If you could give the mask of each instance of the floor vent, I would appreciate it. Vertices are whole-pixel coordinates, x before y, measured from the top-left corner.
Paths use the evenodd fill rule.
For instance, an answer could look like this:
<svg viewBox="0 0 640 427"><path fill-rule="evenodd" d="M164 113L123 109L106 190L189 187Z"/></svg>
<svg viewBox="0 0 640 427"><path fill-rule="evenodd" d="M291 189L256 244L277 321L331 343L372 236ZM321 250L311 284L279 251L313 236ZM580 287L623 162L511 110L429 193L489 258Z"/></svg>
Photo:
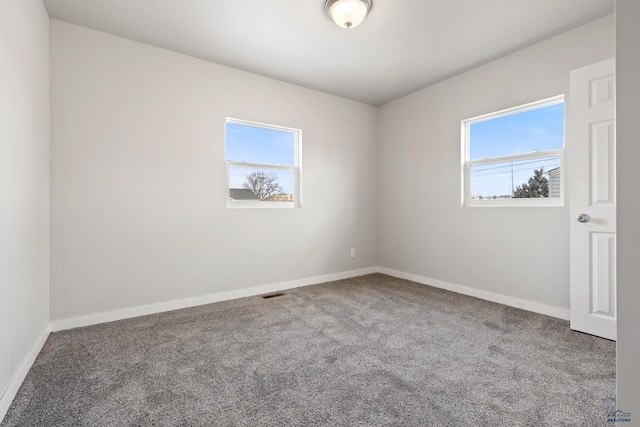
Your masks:
<svg viewBox="0 0 640 427"><path fill-rule="evenodd" d="M262 296L263 299L268 299L273 298L280 297L285 295L285 293L276 293L274 294L273 294Z"/></svg>

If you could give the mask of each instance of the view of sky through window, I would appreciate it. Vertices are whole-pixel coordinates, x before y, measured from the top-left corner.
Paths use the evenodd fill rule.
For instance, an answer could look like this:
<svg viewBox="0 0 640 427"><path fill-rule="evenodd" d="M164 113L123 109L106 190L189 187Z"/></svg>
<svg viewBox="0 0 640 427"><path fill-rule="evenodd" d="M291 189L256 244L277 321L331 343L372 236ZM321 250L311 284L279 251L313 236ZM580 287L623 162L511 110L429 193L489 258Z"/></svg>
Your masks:
<svg viewBox="0 0 640 427"><path fill-rule="evenodd" d="M273 129L230 122L226 124L226 157L227 161L289 166L293 167L295 163L295 134L289 131ZM257 171L263 171L269 173L275 173L278 177L278 181L286 194L294 194L295 178L293 172L251 167L234 166L229 169L229 188L243 188L247 176Z"/></svg>
<svg viewBox="0 0 640 427"><path fill-rule="evenodd" d="M552 105L488 120L470 124L470 135L472 143L470 149L470 161L485 158L527 153L538 150L562 149L564 144L564 103Z"/></svg>
<svg viewBox="0 0 640 427"><path fill-rule="evenodd" d="M562 149L564 145L564 102L470 124L470 161L481 159ZM560 156L542 156L535 158L530 158L512 161L475 165L471 166L471 197L510 196L517 187L528 182L536 170L543 168L547 179L549 171L560 167Z"/></svg>

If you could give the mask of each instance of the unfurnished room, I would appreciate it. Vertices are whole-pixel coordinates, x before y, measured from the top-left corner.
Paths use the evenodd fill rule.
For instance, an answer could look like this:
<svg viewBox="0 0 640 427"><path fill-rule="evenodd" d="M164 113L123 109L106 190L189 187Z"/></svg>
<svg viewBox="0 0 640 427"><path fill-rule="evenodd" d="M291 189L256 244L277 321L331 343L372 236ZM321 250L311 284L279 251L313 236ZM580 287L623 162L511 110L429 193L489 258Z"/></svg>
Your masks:
<svg viewBox="0 0 640 427"><path fill-rule="evenodd" d="M0 0L0 426L640 426L640 192L640 167L640 3L635 0L247 0Z"/></svg>

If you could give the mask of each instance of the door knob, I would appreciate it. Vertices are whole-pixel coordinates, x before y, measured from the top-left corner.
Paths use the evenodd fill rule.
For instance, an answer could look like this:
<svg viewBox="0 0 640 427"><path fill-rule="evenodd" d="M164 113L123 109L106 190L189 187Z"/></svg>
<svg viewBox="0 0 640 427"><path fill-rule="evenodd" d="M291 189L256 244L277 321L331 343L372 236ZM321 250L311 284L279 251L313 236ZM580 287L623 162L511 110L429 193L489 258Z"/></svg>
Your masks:
<svg viewBox="0 0 640 427"><path fill-rule="evenodd" d="M588 222L590 218L588 214L583 213L576 216L578 217L576 218L578 222L584 223Z"/></svg>

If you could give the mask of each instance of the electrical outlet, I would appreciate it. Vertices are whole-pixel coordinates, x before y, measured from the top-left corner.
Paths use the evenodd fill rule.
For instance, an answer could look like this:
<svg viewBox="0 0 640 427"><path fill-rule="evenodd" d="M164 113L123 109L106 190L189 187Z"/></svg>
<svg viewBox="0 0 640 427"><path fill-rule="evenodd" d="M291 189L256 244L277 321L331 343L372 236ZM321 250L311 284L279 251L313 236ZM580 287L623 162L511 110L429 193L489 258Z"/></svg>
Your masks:
<svg viewBox="0 0 640 427"><path fill-rule="evenodd" d="M350 257L353 258L357 257L356 256L356 249L354 248L352 248L350 253Z"/></svg>

